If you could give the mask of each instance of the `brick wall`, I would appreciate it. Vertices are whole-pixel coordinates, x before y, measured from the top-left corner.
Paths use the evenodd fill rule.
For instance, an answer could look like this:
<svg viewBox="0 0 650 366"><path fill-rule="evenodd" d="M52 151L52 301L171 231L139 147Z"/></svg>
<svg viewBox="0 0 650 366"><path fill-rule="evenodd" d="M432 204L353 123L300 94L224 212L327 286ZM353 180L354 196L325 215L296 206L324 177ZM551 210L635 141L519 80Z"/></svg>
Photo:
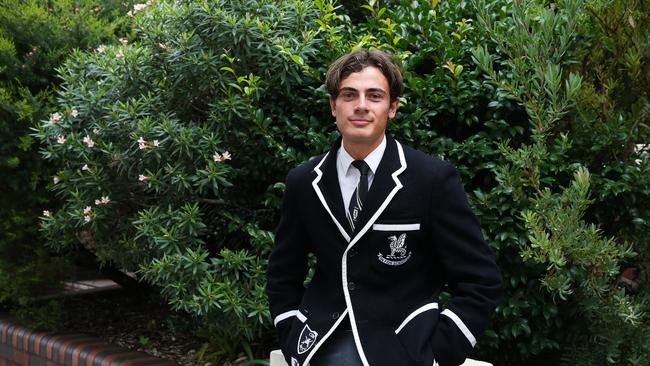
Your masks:
<svg viewBox="0 0 650 366"><path fill-rule="evenodd" d="M31 331L9 319L0 317L0 366L177 366L173 362L154 357L143 352L138 352L107 343L99 339L80 334L66 334L37 332Z"/></svg>

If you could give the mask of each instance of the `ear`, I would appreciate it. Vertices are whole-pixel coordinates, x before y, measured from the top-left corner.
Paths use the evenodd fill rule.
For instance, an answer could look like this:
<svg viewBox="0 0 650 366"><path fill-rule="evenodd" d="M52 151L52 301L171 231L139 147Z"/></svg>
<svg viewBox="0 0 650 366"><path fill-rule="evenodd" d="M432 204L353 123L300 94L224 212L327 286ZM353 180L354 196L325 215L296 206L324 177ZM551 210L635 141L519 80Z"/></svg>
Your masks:
<svg viewBox="0 0 650 366"><path fill-rule="evenodd" d="M400 99L398 96L395 101L391 102L389 108L389 118L391 118L395 117L397 110L399 106Z"/></svg>
<svg viewBox="0 0 650 366"><path fill-rule="evenodd" d="M332 96L329 96L329 102L331 110L331 113L333 117L336 117L336 103Z"/></svg>

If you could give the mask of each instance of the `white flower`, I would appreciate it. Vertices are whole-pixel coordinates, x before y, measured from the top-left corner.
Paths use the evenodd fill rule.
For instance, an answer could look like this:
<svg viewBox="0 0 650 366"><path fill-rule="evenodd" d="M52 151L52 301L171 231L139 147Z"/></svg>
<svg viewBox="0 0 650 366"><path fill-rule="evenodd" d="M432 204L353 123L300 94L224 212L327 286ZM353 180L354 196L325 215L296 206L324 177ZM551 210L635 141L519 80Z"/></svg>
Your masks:
<svg viewBox="0 0 650 366"><path fill-rule="evenodd" d="M78 111L76 109L72 109L70 113L69 112L70 116L75 117L79 116L78 115Z"/></svg>
<svg viewBox="0 0 650 366"><path fill-rule="evenodd" d="M104 205L109 203L110 201L110 200L107 196L103 196L99 199L96 199L95 201L95 205L99 206L100 205Z"/></svg>
<svg viewBox="0 0 650 366"><path fill-rule="evenodd" d="M119 50L116 54L116 58L120 59L124 59L124 54L122 50Z"/></svg>
<svg viewBox="0 0 650 366"><path fill-rule="evenodd" d="M95 143L90 137L86 135L83 139L83 143L84 143L90 148L94 147Z"/></svg>
<svg viewBox="0 0 650 366"><path fill-rule="evenodd" d="M147 5L148 4L139 3L141 4L135 4L133 8L133 12L136 13L145 9Z"/></svg>
<svg viewBox="0 0 650 366"><path fill-rule="evenodd" d="M159 140L154 140L152 144L153 144L154 147L159 147L160 145L160 144Z"/></svg>
<svg viewBox="0 0 650 366"><path fill-rule="evenodd" d="M88 165L86 164L85 163L82 167L82 170L85 171L90 171L90 169Z"/></svg>
<svg viewBox="0 0 650 366"><path fill-rule="evenodd" d="M106 47L103 45L102 45L98 47L94 50L99 53L103 53L105 51Z"/></svg>
<svg viewBox="0 0 650 366"><path fill-rule="evenodd" d="M167 45L163 43L160 43L158 44L159 48L163 49L167 49L168 47Z"/></svg>
<svg viewBox="0 0 650 366"><path fill-rule="evenodd" d="M57 142L60 144L65 144L66 141L65 136L61 135L58 135L57 138Z"/></svg>
<svg viewBox="0 0 650 366"><path fill-rule="evenodd" d="M147 148L148 144L149 143L142 138L144 137L139 137L139 139L137 141L139 145L139 149L142 149L140 150Z"/></svg>
<svg viewBox="0 0 650 366"><path fill-rule="evenodd" d="M125 37L121 37L120 39L119 37L119 42L123 44L123 45L127 45L128 43L128 39Z"/></svg>
<svg viewBox="0 0 650 366"><path fill-rule="evenodd" d="M51 214L49 210L44 210L43 212L43 216L47 217L51 217Z"/></svg>
<svg viewBox="0 0 650 366"><path fill-rule="evenodd" d="M226 151L222 154L220 155L219 153L215 152L213 156L213 160L216 162L222 162L227 160L231 160L232 158L231 154L227 151Z"/></svg>
<svg viewBox="0 0 650 366"><path fill-rule="evenodd" d="M94 133L92 134L99 134L99 132L100 132L98 128L93 128L92 132Z"/></svg>
<svg viewBox="0 0 650 366"><path fill-rule="evenodd" d="M89 222L93 213L92 208L91 206L86 206L83 211L84 217L84 222Z"/></svg>
<svg viewBox="0 0 650 366"><path fill-rule="evenodd" d="M128 11L126 15L130 17L133 17L133 13L130 9L130 11Z"/></svg>
<svg viewBox="0 0 650 366"><path fill-rule="evenodd" d="M140 174L138 180L139 178L139 181L143 182L149 180L149 177L145 175Z"/></svg>
<svg viewBox="0 0 650 366"><path fill-rule="evenodd" d="M61 119L61 114L57 112L51 115L49 120L48 123L52 125L57 124Z"/></svg>
<svg viewBox="0 0 650 366"><path fill-rule="evenodd" d="M53 182L54 184L58 184L60 182L60 178L56 176L53 177Z"/></svg>

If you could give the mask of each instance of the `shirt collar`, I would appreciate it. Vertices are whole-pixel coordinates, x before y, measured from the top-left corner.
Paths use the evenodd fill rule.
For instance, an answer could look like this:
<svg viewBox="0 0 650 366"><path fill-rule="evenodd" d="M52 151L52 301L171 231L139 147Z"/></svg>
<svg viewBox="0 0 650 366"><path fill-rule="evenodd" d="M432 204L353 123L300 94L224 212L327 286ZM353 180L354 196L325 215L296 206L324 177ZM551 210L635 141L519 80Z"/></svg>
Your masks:
<svg viewBox="0 0 650 366"><path fill-rule="evenodd" d="M368 165L372 173L375 174L380 163L386 148L386 144L387 144L385 135L384 135L381 143L367 156L363 159ZM346 151L343 145L343 142L341 142L341 147L338 151L338 166L341 170L340 171L344 172L346 176L349 171L351 164L355 159Z"/></svg>

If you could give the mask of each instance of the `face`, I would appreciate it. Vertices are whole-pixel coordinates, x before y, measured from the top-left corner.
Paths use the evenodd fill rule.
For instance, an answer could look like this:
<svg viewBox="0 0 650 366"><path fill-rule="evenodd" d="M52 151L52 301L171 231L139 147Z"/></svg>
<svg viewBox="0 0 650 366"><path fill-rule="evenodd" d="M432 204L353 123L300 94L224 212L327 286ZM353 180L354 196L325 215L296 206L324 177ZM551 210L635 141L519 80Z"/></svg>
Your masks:
<svg viewBox="0 0 650 366"><path fill-rule="evenodd" d="M330 97L331 112L336 119L337 127L343 138L343 145L349 153L357 152L368 153L380 144L383 138L388 119L394 118L399 102L399 98L391 104L390 100L388 80L377 67L369 66L359 72L353 73L341 81L339 95L335 100Z"/></svg>

